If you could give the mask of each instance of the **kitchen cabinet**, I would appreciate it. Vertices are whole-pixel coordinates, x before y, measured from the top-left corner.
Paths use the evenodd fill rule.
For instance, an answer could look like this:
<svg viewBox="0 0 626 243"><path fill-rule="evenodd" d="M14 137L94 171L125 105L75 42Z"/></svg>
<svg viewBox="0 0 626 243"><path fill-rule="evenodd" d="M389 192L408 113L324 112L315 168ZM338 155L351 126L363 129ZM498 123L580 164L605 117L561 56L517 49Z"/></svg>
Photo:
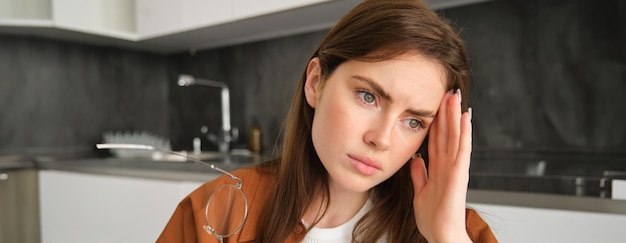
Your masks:
<svg viewBox="0 0 626 243"><path fill-rule="evenodd" d="M183 0L179 1L163 0L136 0L137 8L136 14L137 28L137 32L140 37L146 39L187 31L219 25L240 20L274 13L327 1L329 0L271 0L267 1L247 0L235 0L231 1L213 0Z"/></svg>
<svg viewBox="0 0 626 243"><path fill-rule="evenodd" d="M202 27L218 25L232 20L232 6L231 1L213 0L183 0L179 1L163 0L136 0L136 12L137 34L142 38L152 38L158 36L169 35Z"/></svg>
<svg viewBox="0 0 626 243"><path fill-rule="evenodd" d="M331 27L348 11L362 0L232 0L228 1L216 0L27 0L2 0L0 4L0 34L23 34L94 44L100 44L167 54L171 53L220 47L326 29ZM455 7L489 0L429 0L429 4L432 8Z"/></svg>
<svg viewBox="0 0 626 243"><path fill-rule="evenodd" d="M52 14L55 27L99 35L131 40L136 39L135 26L135 5L134 1L124 0L52 0Z"/></svg>
<svg viewBox="0 0 626 243"><path fill-rule="evenodd" d="M134 1L122 0L6 0L0 2L0 26L12 28L5 28L13 31L17 30L22 33L27 30L19 31L19 28L38 27L66 30L129 40L136 40L135 27L135 6ZM33 32L41 31L33 28ZM47 35L51 31L44 31Z"/></svg>
<svg viewBox="0 0 626 243"><path fill-rule="evenodd" d="M5 24L13 23L17 24L24 19L25 22L32 21L34 22L39 21L50 21L52 17L50 9L51 9L51 0L4 0L0 2L0 23Z"/></svg>
<svg viewBox="0 0 626 243"><path fill-rule="evenodd" d="M37 170L33 169L23 169L4 171L0 169L0 242L11 242L34 243L40 242L39 210Z"/></svg>
<svg viewBox="0 0 626 243"><path fill-rule="evenodd" d="M239 2L233 0L230 7L233 12L229 14L229 21L214 25L206 25L176 33L159 36L151 36L140 41L148 46L158 46L167 53L199 50L239 44L320 30L329 28L348 11L360 2L360 0L301 0L291 1L283 0L261 1L239 0Z"/></svg>
<svg viewBox="0 0 626 243"><path fill-rule="evenodd" d="M40 170L39 177L41 216L41 237L43 243L86 242L154 242L171 216L180 200L204 182L196 181L187 181L144 178L50 170Z"/></svg>
<svg viewBox="0 0 626 243"><path fill-rule="evenodd" d="M330 1L328 0L264 0L260 5L258 0L232 0L233 8L233 19L237 20L270 14L291 9L297 8L320 3Z"/></svg>
<svg viewBox="0 0 626 243"><path fill-rule="evenodd" d="M470 203L468 207L476 209L479 214L485 219L500 242L561 242L576 243L599 242L623 242L626 237L626 231L624 231L624 225L626 225L626 214L621 214L590 212L567 210L539 208L511 206L490 204Z"/></svg>
<svg viewBox="0 0 626 243"><path fill-rule="evenodd" d="M270 0L266 1L246 0L220 1L222 0L183 0L179 1L163 0L136 0L136 9L137 32L140 39L147 39L175 34L181 32L210 28L214 26L231 23L242 20L271 14L279 12L329 1L330 0ZM257 21L262 22L261 18ZM238 28L236 25L232 28Z"/></svg>
<svg viewBox="0 0 626 243"><path fill-rule="evenodd" d="M91 44L101 44L165 53L216 47L269 38L330 27L337 19L358 2L358 0L279 0L261 1L243 0L231 1L209 0L183 0L179 1L165 0L5 0L0 2L0 33L11 34L30 35L81 42Z"/></svg>

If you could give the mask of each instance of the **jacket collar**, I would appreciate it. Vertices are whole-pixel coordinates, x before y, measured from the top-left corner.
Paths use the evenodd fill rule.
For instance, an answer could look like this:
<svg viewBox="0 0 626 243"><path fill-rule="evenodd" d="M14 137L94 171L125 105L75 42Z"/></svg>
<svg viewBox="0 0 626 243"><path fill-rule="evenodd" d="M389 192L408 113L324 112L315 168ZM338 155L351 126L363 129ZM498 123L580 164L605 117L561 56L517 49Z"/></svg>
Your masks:
<svg viewBox="0 0 626 243"><path fill-rule="evenodd" d="M235 174L244 180L242 188L248 200L248 214L245 222L238 236L238 242L253 242L257 241L257 229L262 222L260 222L262 213L267 207L266 206L270 198L273 194L271 193L276 186L275 177L270 173L261 172L260 169L256 167L250 170L243 170L241 174ZM306 232L304 225L299 225L285 242L301 242Z"/></svg>
<svg viewBox="0 0 626 243"><path fill-rule="evenodd" d="M261 215L269 198L268 189L276 186L272 176L259 171L257 167L250 170L245 170L241 173L240 178L245 178L242 185L242 188L248 200L248 214L245 222L238 237L238 242L248 242L255 241Z"/></svg>

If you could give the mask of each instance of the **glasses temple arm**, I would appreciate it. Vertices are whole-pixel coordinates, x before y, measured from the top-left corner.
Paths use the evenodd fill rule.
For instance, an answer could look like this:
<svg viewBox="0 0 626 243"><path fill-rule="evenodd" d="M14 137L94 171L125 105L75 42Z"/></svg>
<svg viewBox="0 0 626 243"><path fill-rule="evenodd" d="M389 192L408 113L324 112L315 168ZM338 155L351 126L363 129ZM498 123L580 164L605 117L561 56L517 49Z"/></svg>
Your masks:
<svg viewBox="0 0 626 243"><path fill-rule="evenodd" d="M242 180L229 172L222 169L214 165L195 158L191 157L184 153L177 152L148 145L138 144L111 143L104 143L102 144L96 144L96 149L131 149L144 150L159 151L179 156L202 165L210 167L212 169L227 175L232 179L238 181L237 186L239 188L241 188Z"/></svg>

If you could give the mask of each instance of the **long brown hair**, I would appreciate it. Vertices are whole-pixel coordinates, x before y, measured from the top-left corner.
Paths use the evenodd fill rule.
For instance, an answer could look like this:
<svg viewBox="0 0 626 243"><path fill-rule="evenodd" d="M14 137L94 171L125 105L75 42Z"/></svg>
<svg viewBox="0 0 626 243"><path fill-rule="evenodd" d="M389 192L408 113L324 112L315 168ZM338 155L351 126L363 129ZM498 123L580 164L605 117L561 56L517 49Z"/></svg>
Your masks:
<svg viewBox="0 0 626 243"><path fill-rule="evenodd" d="M417 0L365 0L345 15L326 35L311 58L319 57L321 67L321 83L325 81L339 65L349 60L372 62L387 60L408 53L416 52L441 64L445 69L448 89L460 89L463 94L467 94L469 74L465 47L453 28L423 3ZM306 74L306 68L301 77L285 122L283 143L280 158L263 166L275 173L277 185L262 217L263 224L259 224L258 239L262 242L284 242L301 220L314 195L321 195L324 206L319 211L324 213L329 201L328 175L314 149L311 137L311 130L314 111L305 100L304 89ZM375 207L358 222L353 234L354 242L373 242L386 234L396 242L414 242L423 241L415 222L413 211L413 189L408 162L395 175L371 189L371 197ZM422 142L421 151L426 151L427 141ZM462 106L465 110L468 102L464 98Z"/></svg>

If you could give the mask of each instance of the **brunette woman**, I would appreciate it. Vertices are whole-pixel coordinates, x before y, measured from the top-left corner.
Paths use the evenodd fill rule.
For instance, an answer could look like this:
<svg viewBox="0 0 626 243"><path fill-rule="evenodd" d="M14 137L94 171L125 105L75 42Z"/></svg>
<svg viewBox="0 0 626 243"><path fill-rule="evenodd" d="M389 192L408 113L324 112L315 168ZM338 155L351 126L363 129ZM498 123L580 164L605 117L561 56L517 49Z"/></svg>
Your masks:
<svg viewBox="0 0 626 243"><path fill-rule="evenodd" d="M468 75L468 66L464 44L449 24L418 0L365 0L348 13L328 33L312 56L300 79L285 125L281 153L273 160L252 168L238 170L232 173L241 179L248 206L247 217L238 233L222 240L230 242L497 242L491 230L476 212L465 208L471 149L471 112L467 108ZM221 185L232 182L231 178L224 176L205 184L193 192L180 203L157 242L215 242L216 238L205 231L205 205L212 192ZM237 212L245 208L232 208Z"/></svg>

